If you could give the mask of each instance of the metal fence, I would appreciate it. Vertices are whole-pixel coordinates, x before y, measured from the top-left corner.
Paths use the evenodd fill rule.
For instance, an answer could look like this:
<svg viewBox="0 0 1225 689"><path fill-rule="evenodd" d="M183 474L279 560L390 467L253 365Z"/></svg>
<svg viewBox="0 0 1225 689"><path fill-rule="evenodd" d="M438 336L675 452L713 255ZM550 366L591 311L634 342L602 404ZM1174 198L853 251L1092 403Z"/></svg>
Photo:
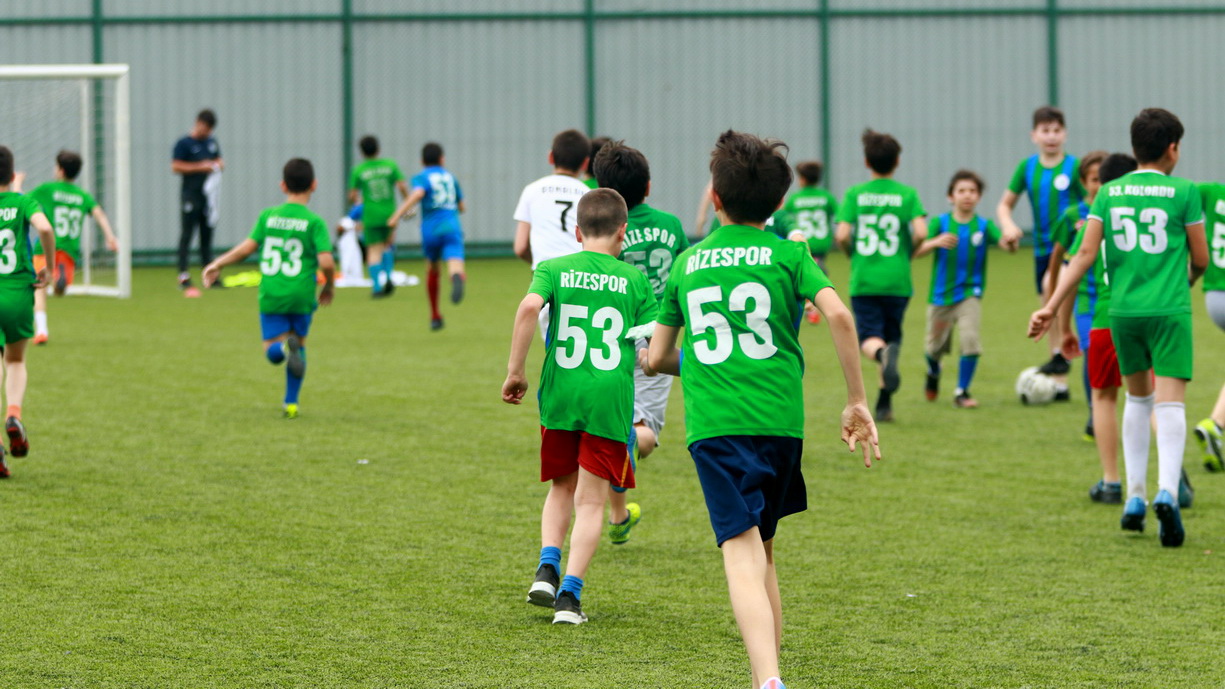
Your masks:
<svg viewBox="0 0 1225 689"><path fill-rule="evenodd" d="M440 140L469 201L464 230L474 251L505 252L513 230L512 211L522 185L548 172L546 156L551 134L571 126L624 139L647 154L653 168L652 204L680 215L689 231L706 175L706 159L718 131L731 127L784 139L794 160L817 157L827 162L827 183L836 193L865 178L858 136L866 125L894 133L905 147L898 178L918 187L929 211L944 208L944 183L957 167L977 169L989 182L982 212L988 214L1018 160L1031 153L1029 113L1038 105L1056 102L1068 112L1069 150L1128 149L1127 122L1143 106L1160 105L1180 114L1188 129L1181 175L1220 179L1219 151L1225 149L1225 91L1212 81L1225 59L1225 6L1216 1L1074 0L810 0L447 0L213 0L209 3L151 0L0 0L0 63L118 62L132 64L134 247L146 259L167 256L177 237L177 184L169 169L170 149L202 106L216 109L227 168L218 243L241 239L262 207L278 202L279 167L298 154L314 160L321 184L314 206L327 217L339 217L358 137L373 132L410 175L425 141ZM412 241L416 229L402 228L403 241Z"/></svg>

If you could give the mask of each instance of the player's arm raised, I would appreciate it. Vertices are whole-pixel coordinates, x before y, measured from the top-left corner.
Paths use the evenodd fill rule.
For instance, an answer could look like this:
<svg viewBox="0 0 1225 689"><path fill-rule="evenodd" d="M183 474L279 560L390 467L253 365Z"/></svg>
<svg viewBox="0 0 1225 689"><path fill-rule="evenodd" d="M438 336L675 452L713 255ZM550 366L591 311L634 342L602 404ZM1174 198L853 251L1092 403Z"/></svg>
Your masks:
<svg viewBox="0 0 1225 689"><path fill-rule="evenodd" d="M824 288L811 298L813 302L821 312L830 330L839 362L846 382L847 402L841 417L842 428L841 438L851 452L862 450L865 466L871 467L873 458L879 461L881 457L877 429L866 403L866 395L859 359L859 348L854 319L833 288Z"/></svg>
<svg viewBox="0 0 1225 689"><path fill-rule="evenodd" d="M252 254L259 246L255 240L247 238L205 267L202 274L202 278L205 288L209 287L217 280L221 268L225 266L240 262Z"/></svg>
<svg viewBox="0 0 1225 689"><path fill-rule="evenodd" d="M644 371L648 375L656 375L660 373L676 376L680 376L680 352L676 345L678 340L679 328L674 326L669 326L657 323L649 343Z"/></svg>
<svg viewBox="0 0 1225 689"><path fill-rule="evenodd" d="M507 377L502 387L502 400L509 404L520 404L528 389L525 369L527 356L532 342L540 313L544 305L544 300L539 294L529 293L521 302L517 311L513 330Z"/></svg>
<svg viewBox="0 0 1225 689"><path fill-rule="evenodd" d="M532 256L530 244L531 224L524 221L518 221L513 244L513 248L515 255L524 261L530 264L532 261Z"/></svg>
<svg viewBox="0 0 1225 689"><path fill-rule="evenodd" d="M1032 314L1029 324L1028 336L1036 340L1040 339L1052 325L1057 307L1076 289L1079 282L1092 267L1097 258L1103 234L1103 225L1099 218L1090 218L1082 230L1084 235L1080 248L1061 273L1057 285L1053 286L1052 294L1044 306Z"/></svg>
<svg viewBox="0 0 1225 689"><path fill-rule="evenodd" d="M425 197L425 190L418 188L414 188L389 219L388 226L394 227L404 218L409 216L414 207Z"/></svg>
<svg viewBox="0 0 1225 689"><path fill-rule="evenodd" d="M45 257L55 257L55 237L52 225L44 213L40 212L33 214L30 218L30 222L36 229ZM37 275L35 287L44 287L49 283L51 274L49 267L44 267Z"/></svg>
<svg viewBox="0 0 1225 689"><path fill-rule="evenodd" d="M100 206L94 206L91 215L104 233L106 245L108 250L113 252L118 250L118 240L110 224L108 216Z"/></svg>
<svg viewBox="0 0 1225 689"><path fill-rule="evenodd" d="M1205 225L1203 221L1186 226L1189 255L1189 281L1192 286L1205 272L1210 258L1207 243L1205 231Z"/></svg>

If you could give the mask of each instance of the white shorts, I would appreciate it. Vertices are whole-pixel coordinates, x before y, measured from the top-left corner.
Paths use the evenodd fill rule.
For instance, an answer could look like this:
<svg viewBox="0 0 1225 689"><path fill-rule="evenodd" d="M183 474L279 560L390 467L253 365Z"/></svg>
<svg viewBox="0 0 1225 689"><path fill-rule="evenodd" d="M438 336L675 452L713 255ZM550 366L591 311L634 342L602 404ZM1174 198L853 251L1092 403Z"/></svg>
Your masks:
<svg viewBox="0 0 1225 689"><path fill-rule="evenodd" d="M635 380L635 391L633 417L633 424L643 423L656 434L656 446L660 445L658 439L665 420L666 409L674 376L662 374L652 377L646 376L636 363L634 372Z"/></svg>
<svg viewBox="0 0 1225 689"><path fill-rule="evenodd" d="M1214 291L1207 291L1205 297L1207 310L1212 320L1217 327L1225 331L1225 291Z"/></svg>

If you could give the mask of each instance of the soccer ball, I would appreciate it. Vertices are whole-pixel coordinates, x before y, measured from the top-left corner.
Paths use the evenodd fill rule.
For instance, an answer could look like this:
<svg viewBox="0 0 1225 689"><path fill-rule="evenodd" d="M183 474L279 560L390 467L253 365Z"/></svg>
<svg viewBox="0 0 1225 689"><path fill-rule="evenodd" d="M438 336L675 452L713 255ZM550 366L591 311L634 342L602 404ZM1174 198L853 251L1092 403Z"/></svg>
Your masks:
<svg viewBox="0 0 1225 689"><path fill-rule="evenodd" d="M1053 401L1057 392L1057 383L1050 377L1039 372L1038 367L1034 366L1022 371L1017 379L1015 388L1022 404L1031 405L1043 405Z"/></svg>

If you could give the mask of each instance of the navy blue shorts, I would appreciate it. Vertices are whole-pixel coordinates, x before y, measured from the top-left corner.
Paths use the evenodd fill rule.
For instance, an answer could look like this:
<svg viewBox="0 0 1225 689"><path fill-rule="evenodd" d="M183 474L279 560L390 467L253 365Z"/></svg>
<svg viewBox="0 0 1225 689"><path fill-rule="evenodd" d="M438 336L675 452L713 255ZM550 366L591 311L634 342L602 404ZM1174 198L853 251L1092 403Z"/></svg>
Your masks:
<svg viewBox="0 0 1225 689"><path fill-rule="evenodd" d="M695 441L689 446L703 491L711 523L718 545L757 526L764 542L774 538L778 521L783 517L806 510L807 506L805 485L801 470L802 438L767 436L723 436Z"/></svg>
<svg viewBox="0 0 1225 689"><path fill-rule="evenodd" d="M464 250L462 234L458 232L448 232L443 234L423 235L423 252L427 260L432 261L457 259L464 260Z"/></svg>
<svg viewBox="0 0 1225 689"><path fill-rule="evenodd" d="M860 343L869 338L875 337L883 339L887 343L900 343L902 339L902 324L909 297L889 296L851 296L851 303Z"/></svg>
<svg viewBox="0 0 1225 689"><path fill-rule="evenodd" d="M260 313L262 336L263 340L271 340L291 331L304 338L308 335L313 318L313 314L276 314Z"/></svg>
<svg viewBox="0 0 1225 689"><path fill-rule="evenodd" d="M1051 257L1049 254L1045 256L1039 256L1035 255L1035 282L1037 293L1040 297L1043 292L1042 285L1043 279L1049 267Z"/></svg>

